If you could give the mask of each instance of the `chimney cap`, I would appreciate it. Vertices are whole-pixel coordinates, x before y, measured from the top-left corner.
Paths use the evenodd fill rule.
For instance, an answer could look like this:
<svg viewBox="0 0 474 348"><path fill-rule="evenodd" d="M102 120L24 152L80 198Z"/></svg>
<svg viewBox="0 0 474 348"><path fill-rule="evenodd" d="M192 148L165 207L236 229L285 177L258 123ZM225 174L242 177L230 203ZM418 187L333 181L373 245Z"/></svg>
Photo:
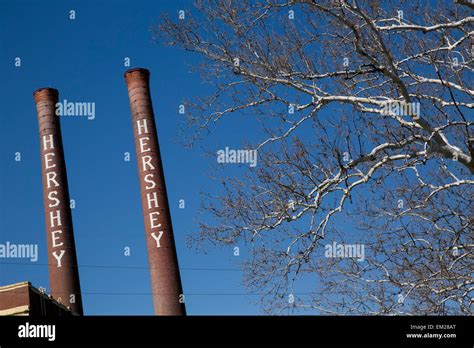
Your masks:
<svg viewBox="0 0 474 348"><path fill-rule="evenodd" d="M143 74L147 76L151 75L150 74L149 70L144 68L134 68L127 70L124 74L125 78L127 75L132 73L134 72L138 72Z"/></svg>
<svg viewBox="0 0 474 348"><path fill-rule="evenodd" d="M34 91L33 94L34 96L38 93L44 90L46 90L52 94L58 94L58 90L54 88L50 87L42 87L44 88L39 88Z"/></svg>
<svg viewBox="0 0 474 348"><path fill-rule="evenodd" d="M41 102L39 101L53 100L53 101L58 99L59 93L57 89L49 87L44 87L46 88L40 88L34 91L33 95L36 103Z"/></svg>

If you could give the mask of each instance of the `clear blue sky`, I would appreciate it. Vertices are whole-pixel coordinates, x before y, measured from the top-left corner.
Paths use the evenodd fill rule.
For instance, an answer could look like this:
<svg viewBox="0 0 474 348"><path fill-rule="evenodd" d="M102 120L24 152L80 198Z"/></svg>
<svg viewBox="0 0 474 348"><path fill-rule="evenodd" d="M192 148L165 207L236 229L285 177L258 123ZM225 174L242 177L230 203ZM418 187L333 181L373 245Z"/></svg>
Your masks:
<svg viewBox="0 0 474 348"><path fill-rule="evenodd" d="M0 263L21 261L21 265L0 265L0 285L29 280L34 286L48 289L47 256L37 117L32 93L35 89L48 86L59 89L60 100L96 102L96 119L91 121L83 117L62 119L62 129L71 198L77 202L73 215L85 314L152 314L152 308L139 189L127 92L123 76L125 56L131 58L131 67L147 67L151 72L151 87L168 189L183 284L189 314L261 314L256 296L222 294L242 294L246 291L241 285L240 259L245 257L245 248L241 248L241 258L233 256L232 247L218 249L204 255L186 246L186 237L196 232L199 192L212 190L213 184L208 178L208 172L216 159L204 155L200 146L189 150L179 144L179 121L178 107L183 99L206 94L206 88L190 68L195 58L184 51L161 46L153 42L149 29L164 11L175 15L179 9L191 9L191 1L0 1L0 68L2 73L0 127L0 242L38 244L40 248L37 264L26 260L0 259ZM243 122L230 121L201 145L216 150L225 146L242 148L251 128ZM197 270L189 268L230 268L223 271ZM90 267L98 265L132 267L136 268L112 268ZM76 10L76 20L69 20L69 10ZM178 209L179 199L185 199L186 209ZM131 162L123 161L125 151L131 153ZM124 256L124 247L131 247L131 257ZM15 152L21 152L21 162L14 161ZM21 67L15 67L15 57L21 58ZM129 295L110 295L106 293L125 293Z"/></svg>

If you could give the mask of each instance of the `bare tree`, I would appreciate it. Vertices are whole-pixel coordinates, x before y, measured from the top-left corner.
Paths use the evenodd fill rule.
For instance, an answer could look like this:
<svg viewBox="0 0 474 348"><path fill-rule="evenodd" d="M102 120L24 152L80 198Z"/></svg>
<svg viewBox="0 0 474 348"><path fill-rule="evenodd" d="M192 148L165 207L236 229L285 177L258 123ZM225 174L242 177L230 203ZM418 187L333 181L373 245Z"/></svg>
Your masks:
<svg viewBox="0 0 474 348"><path fill-rule="evenodd" d="M215 217L212 223L203 222L197 241L233 245L244 239L252 253L245 266L248 289L261 292L264 309L271 313L308 308L312 313L347 314L472 314L474 285L473 194L474 153L472 85L473 30L472 1L378 1L339 0L309 1L262 0L258 1L209 0L195 2L195 10L186 12L186 19L165 18L154 30L157 39L199 54L202 58L200 69L203 77L216 86L215 94L190 102L189 121L197 136L217 126L220 120L234 113L251 115L266 135L251 146L258 151L258 165L241 178L222 178L223 188L221 197L204 197L204 209ZM333 241L345 245L364 245L364 261L351 257L327 257L327 246Z"/></svg>

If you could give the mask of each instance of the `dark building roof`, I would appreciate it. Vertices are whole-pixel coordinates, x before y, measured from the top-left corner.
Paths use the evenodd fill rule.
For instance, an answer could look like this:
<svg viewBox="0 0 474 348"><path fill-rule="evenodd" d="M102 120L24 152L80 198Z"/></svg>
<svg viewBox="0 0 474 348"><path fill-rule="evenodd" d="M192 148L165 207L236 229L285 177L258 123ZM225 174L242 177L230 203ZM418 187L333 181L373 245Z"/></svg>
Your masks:
<svg viewBox="0 0 474 348"><path fill-rule="evenodd" d="M54 300L51 296L46 294L42 291L32 286L30 282L26 281L0 287L0 316L19 316L52 317L78 315L70 311L70 309Z"/></svg>

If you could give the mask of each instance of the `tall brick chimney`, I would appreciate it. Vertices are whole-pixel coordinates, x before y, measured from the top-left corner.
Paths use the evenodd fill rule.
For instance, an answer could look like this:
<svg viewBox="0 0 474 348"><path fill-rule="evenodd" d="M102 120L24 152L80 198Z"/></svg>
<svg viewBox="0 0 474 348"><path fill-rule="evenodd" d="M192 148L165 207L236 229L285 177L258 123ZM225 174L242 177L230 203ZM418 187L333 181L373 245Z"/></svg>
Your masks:
<svg viewBox="0 0 474 348"><path fill-rule="evenodd" d="M45 215L48 249L48 259L51 294L55 300L70 308L75 314L83 315L83 311L77 260L74 237L66 170L59 117L56 114L56 104L58 100L58 90L51 88L40 88L33 93L37 109L37 115L39 124L40 146Z"/></svg>
<svg viewBox="0 0 474 348"><path fill-rule="evenodd" d="M145 69L130 69L124 75L126 80L131 108L133 126L136 149L136 153L146 237L155 315L186 315L184 302L180 295L182 295L182 288L171 219L163 170L149 86L149 71Z"/></svg>

